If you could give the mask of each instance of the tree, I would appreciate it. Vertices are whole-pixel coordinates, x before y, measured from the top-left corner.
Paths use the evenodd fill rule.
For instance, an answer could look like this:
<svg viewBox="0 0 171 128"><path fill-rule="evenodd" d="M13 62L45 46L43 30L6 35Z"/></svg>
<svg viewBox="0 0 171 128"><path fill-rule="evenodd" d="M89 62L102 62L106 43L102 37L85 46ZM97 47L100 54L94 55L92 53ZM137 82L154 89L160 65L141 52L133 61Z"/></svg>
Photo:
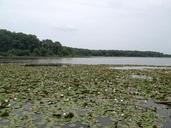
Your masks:
<svg viewBox="0 0 171 128"><path fill-rule="evenodd" d="M74 48L63 46L62 47L61 43L56 41L55 42L51 41L53 40L47 39L40 41L35 35L29 34L20 33L12 32L2 29L0 31L0 56L121 56L140 57L149 57L147 56L154 57L162 57L166 56L167 57L171 57L171 55L166 55L162 53L150 51L132 51L114 50L94 50L84 49Z"/></svg>

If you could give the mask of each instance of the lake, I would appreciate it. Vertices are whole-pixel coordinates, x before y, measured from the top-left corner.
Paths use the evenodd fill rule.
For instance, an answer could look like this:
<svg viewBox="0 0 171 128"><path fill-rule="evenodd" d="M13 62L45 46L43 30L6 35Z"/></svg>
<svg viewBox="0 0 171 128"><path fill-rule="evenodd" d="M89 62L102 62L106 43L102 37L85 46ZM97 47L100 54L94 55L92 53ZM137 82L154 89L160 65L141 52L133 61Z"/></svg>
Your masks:
<svg viewBox="0 0 171 128"><path fill-rule="evenodd" d="M0 59L0 63L28 63L45 64L55 64L59 63L66 64L109 64L120 65L118 64L125 65L127 64L132 65L150 65L167 66L171 66L171 58L167 58L149 57L80 57L56 58L49 58L45 57L47 58L28 58L6 59Z"/></svg>

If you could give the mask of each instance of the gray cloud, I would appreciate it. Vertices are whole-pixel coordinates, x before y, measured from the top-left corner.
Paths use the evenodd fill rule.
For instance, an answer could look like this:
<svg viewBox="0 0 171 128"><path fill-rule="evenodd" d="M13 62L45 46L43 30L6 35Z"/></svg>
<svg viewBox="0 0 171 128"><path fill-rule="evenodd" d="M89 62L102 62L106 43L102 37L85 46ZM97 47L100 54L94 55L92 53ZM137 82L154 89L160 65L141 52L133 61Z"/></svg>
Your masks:
<svg viewBox="0 0 171 128"><path fill-rule="evenodd" d="M113 49L146 50L154 50L163 52L167 53L171 53L171 23L171 0L103 0L28 0L1 0L0 5L0 27L8 29L14 31L19 31L36 34L41 39L49 38L55 40L61 41L65 45L74 47L78 47L94 49Z"/></svg>

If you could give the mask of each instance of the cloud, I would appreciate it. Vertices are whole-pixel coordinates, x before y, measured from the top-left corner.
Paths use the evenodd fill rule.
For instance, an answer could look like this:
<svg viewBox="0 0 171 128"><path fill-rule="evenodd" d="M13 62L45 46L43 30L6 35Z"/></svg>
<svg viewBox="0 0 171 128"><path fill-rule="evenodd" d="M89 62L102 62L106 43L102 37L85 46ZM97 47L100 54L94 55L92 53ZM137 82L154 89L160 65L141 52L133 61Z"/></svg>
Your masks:
<svg viewBox="0 0 171 128"><path fill-rule="evenodd" d="M39 38L43 39L48 38L59 41L63 43L67 46L79 47L97 49L126 49L149 50L156 50L164 52L171 52L171 38L169 34L171 33L171 0L28 0L0 0L0 26L6 29L23 32L36 34Z"/></svg>
<svg viewBox="0 0 171 128"><path fill-rule="evenodd" d="M62 26L57 26L53 27L55 30L60 31L67 32L71 32L78 31L78 30L75 26L69 25L60 25Z"/></svg>

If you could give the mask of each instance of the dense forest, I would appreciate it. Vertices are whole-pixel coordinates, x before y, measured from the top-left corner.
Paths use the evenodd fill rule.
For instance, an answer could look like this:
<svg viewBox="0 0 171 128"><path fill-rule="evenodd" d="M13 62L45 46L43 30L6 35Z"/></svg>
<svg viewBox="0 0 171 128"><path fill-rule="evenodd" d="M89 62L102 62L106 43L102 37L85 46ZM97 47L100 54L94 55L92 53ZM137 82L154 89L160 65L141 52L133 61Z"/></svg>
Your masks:
<svg viewBox="0 0 171 128"><path fill-rule="evenodd" d="M162 53L149 51L135 51L115 50L96 50L82 49L74 48L63 46L62 45L60 42L52 42L54 41L48 39L44 40L40 40L34 35L21 33L11 32L7 30L1 29L0 32L0 56L6 56L10 57L17 56L116 56L135 57L171 57L171 55L167 55Z"/></svg>

